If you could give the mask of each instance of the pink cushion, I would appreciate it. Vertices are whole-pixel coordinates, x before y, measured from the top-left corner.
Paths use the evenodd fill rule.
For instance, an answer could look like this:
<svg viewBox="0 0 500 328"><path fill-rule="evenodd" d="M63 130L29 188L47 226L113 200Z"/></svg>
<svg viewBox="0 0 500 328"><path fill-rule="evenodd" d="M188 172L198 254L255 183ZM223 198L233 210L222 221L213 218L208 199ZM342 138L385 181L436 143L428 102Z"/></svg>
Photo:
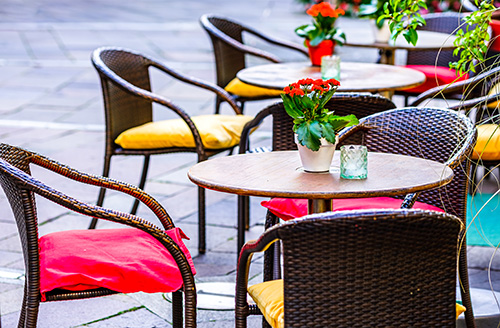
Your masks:
<svg viewBox="0 0 500 328"><path fill-rule="evenodd" d="M489 24L491 28L492 36L491 34L490 44L489 46L491 50L498 51L496 52L500 51L500 21L495 19L493 19Z"/></svg>
<svg viewBox="0 0 500 328"><path fill-rule="evenodd" d="M467 73L460 76L456 76L456 71L447 67L436 66L432 65L406 65L405 67L417 70L423 73L427 77L424 83L416 87L402 90L405 92L417 93L421 93L435 87L464 80L469 77Z"/></svg>
<svg viewBox="0 0 500 328"><path fill-rule="evenodd" d="M401 207L402 200L389 197L375 197L371 198L339 199L333 199L332 211L372 209L378 209L391 208L396 209ZM296 199L274 198L268 201L262 201L261 205L267 208L271 212L283 220L289 220L307 215L308 199ZM420 202L416 202L413 207L414 209L431 210L442 212L445 212L443 210L437 207Z"/></svg>
<svg viewBox="0 0 500 328"><path fill-rule="evenodd" d="M179 269L172 256L160 242L150 235L138 229L100 229L96 230L74 230L51 233L41 237L39 241L40 249L40 269L42 301L45 301L45 293L55 289L78 291L93 289L104 287L118 292L129 293L141 291L146 292L171 292L180 289L183 283ZM178 227L165 232L179 245L186 256L192 271L195 275L195 268L188 250L181 238L188 239Z"/></svg>

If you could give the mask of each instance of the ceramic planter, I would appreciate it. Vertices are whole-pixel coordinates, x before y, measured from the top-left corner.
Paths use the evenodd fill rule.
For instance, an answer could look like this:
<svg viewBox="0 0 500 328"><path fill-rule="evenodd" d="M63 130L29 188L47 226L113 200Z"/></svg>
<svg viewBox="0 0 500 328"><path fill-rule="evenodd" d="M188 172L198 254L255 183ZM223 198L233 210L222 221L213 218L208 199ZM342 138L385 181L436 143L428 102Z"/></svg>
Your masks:
<svg viewBox="0 0 500 328"><path fill-rule="evenodd" d="M313 151L305 146L299 144L295 135L295 140L297 144L300 157L304 171L313 173L328 172L330 168L336 146L336 144L333 144L327 141L323 138L319 140L321 140L321 145L319 151Z"/></svg>
<svg viewBox="0 0 500 328"><path fill-rule="evenodd" d="M310 46L309 40L306 40L306 44L308 48L310 58L313 66L321 66L321 58L324 56L330 56L332 55L334 51L335 43L331 40L325 40L316 46Z"/></svg>
<svg viewBox="0 0 500 328"><path fill-rule="evenodd" d="M375 41L375 42L382 43L388 43L390 39L391 35L391 34L387 20L384 21L383 24L382 28L378 28L378 27L375 20L372 20L372 28L374 33Z"/></svg>

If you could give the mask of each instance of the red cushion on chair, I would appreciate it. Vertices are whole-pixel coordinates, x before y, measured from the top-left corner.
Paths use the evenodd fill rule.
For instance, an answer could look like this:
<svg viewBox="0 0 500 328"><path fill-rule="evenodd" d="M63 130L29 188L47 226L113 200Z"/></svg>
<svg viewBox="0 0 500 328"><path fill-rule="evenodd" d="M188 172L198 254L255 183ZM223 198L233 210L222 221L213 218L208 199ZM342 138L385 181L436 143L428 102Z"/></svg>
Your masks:
<svg viewBox="0 0 500 328"><path fill-rule="evenodd" d="M461 81L469 78L468 74L466 73L460 76L456 76L456 71L447 67L436 66L430 65L406 65L405 67L417 70L423 73L427 77L424 83L416 87L402 90L405 92L417 93L421 93L426 91L437 86L444 85L455 82Z"/></svg>
<svg viewBox="0 0 500 328"><path fill-rule="evenodd" d="M146 292L170 292L178 290L184 284L179 269L172 256L160 242L150 235L138 229L100 229L98 230L75 230L50 233L40 238L40 288L42 296L42 301L45 301L45 293L55 289L78 291L93 289L103 287L119 292L129 293L141 291ZM165 232L179 245L186 256L194 275L195 268L188 250L181 238L188 239L178 227Z"/></svg>
<svg viewBox="0 0 500 328"><path fill-rule="evenodd" d="M500 21L498 20L493 19L489 24L491 28L491 33L492 33L489 46L491 50L498 51L500 51Z"/></svg>
<svg viewBox="0 0 500 328"><path fill-rule="evenodd" d="M371 209L382 209L387 208L396 209L401 207L402 200L389 197L374 197L372 198L334 199L333 202L332 211ZM261 205L265 207L274 214L285 221L300 217L307 215L308 199L296 199L274 198L268 201L262 201ZM416 202L413 207L414 209L431 210L442 212L444 212L442 209L422 202Z"/></svg>

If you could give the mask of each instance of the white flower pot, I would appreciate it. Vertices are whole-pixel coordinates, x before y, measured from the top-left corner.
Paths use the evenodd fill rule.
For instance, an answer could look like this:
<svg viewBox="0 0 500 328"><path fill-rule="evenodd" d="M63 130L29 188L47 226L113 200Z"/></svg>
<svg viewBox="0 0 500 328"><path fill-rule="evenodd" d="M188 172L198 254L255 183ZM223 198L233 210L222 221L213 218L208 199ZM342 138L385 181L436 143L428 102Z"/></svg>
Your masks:
<svg viewBox="0 0 500 328"><path fill-rule="evenodd" d="M388 43L390 39L391 35L391 34L387 20L384 21L383 24L382 28L378 28L375 20L372 20L372 28L374 32L375 42L384 43Z"/></svg>
<svg viewBox="0 0 500 328"><path fill-rule="evenodd" d="M298 143L296 137L296 141L298 148L299 154L302 164L304 171L309 172L317 173L322 172L328 172L330 168L334 153L336 145L331 143L327 141L323 137L321 140L321 145L319 151L313 151L306 147Z"/></svg>

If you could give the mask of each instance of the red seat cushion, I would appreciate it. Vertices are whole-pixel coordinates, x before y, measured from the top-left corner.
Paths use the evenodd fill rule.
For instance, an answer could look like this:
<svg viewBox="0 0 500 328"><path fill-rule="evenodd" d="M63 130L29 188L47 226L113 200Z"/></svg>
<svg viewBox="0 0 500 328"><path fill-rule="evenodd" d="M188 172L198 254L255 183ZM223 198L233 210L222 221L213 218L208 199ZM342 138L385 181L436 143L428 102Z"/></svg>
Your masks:
<svg viewBox="0 0 500 328"><path fill-rule="evenodd" d="M332 211L352 210L371 209L384 209L389 208L394 209L401 208L402 200L389 197L375 197L371 198L336 199L333 199ZM268 201L262 201L261 205L267 208L271 212L280 218L286 221L307 215L308 199L296 199L274 198ZM431 210L442 212L445 212L443 210L437 207L420 202L416 202L413 207L414 209Z"/></svg>
<svg viewBox="0 0 500 328"><path fill-rule="evenodd" d="M491 33L492 33L490 41L490 49L496 51L500 51L500 21L498 20L493 19L489 24L491 28Z"/></svg>
<svg viewBox="0 0 500 328"><path fill-rule="evenodd" d="M39 241L40 249L40 285L42 301L45 301L45 293L55 289L61 289L73 291L80 291L104 287L118 292L129 293L141 291L146 292L171 292L180 289L183 283L179 269L172 256L160 242L150 235L138 229L100 229L98 230L74 230L51 233L41 237ZM194 275L195 268L188 250L181 238L187 238L179 227L165 231L179 246L186 256Z"/></svg>
<svg viewBox="0 0 500 328"><path fill-rule="evenodd" d="M423 73L427 77L424 83L416 87L402 90L405 92L415 93L419 94L437 86L445 85L451 83L461 81L469 78L468 74L466 73L460 76L457 76L456 71L447 67L436 66L430 65L406 65L405 67L417 70Z"/></svg>

